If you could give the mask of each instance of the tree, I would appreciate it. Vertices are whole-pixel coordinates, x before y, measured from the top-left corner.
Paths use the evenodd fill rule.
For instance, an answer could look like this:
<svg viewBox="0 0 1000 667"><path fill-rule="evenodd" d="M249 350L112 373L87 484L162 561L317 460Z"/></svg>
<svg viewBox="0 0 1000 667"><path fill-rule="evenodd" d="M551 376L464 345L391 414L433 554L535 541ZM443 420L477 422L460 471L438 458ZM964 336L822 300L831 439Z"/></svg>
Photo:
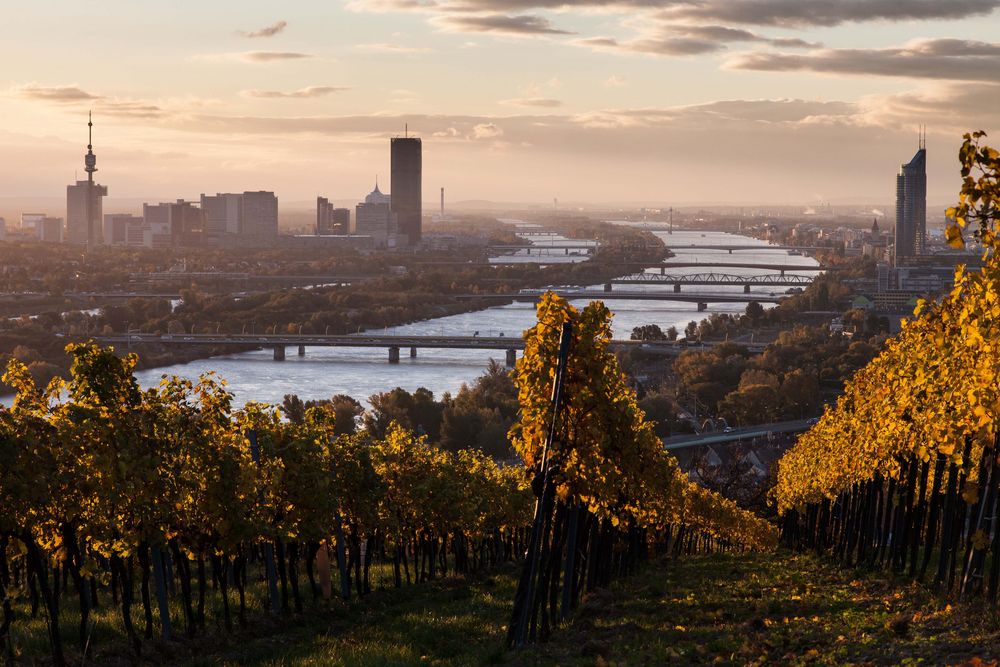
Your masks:
<svg viewBox="0 0 1000 667"><path fill-rule="evenodd" d="M698 323L695 321L690 321L685 328L685 332L686 338L691 339L694 337L698 329Z"/></svg>
<svg viewBox="0 0 1000 667"><path fill-rule="evenodd" d="M726 418L728 423L744 426L775 421L779 415L779 401L778 392L775 386L759 385L748 385L726 395L719 403L718 411L720 415Z"/></svg>
<svg viewBox="0 0 1000 667"><path fill-rule="evenodd" d="M351 397L343 394L339 394L332 397L330 404L334 412L335 420L334 434L339 435L350 435L355 433L357 429L357 418L364 414L364 410L362 406L358 401Z"/></svg>
<svg viewBox="0 0 1000 667"><path fill-rule="evenodd" d="M678 337L679 333L676 326L671 325L668 329L666 333L667 339L670 341L676 341Z"/></svg>
<svg viewBox="0 0 1000 667"><path fill-rule="evenodd" d="M747 305L745 311L745 316L753 323L755 323L763 317L765 313L763 306L758 301L750 301Z"/></svg>
<svg viewBox="0 0 1000 667"><path fill-rule="evenodd" d="M283 399L282 408L284 414L292 424L302 424L305 419L305 413L306 407L302 400L295 394L285 394Z"/></svg>
<svg viewBox="0 0 1000 667"><path fill-rule="evenodd" d="M808 373L800 368L786 374L779 390L779 397L783 413L790 418L803 418L816 412L819 405L819 386L818 381L814 374Z"/></svg>
<svg viewBox="0 0 1000 667"><path fill-rule="evenodd" d="M661 341L666 340L666 336L658 325L654 324L648 324L633 328L630 336L631 340L650 341Z"/></svg>

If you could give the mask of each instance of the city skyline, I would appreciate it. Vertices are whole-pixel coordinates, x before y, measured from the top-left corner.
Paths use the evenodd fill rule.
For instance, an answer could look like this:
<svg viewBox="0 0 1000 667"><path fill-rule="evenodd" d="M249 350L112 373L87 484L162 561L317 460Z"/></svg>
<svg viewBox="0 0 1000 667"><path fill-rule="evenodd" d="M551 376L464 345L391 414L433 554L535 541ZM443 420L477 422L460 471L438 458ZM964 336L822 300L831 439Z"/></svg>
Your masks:
<svg viewBox="0 0 1000 667"><path fill-rule="evenodd" d="M183 1L168 7L135 6L122 0L79 5L57 0L49 8L19 7L8 9L8 35L0 49L9 62L33 46L31 61L0 83L6 123L0 137L10 158L0 168L0 199L54 197L81 172L82 116L93 107L102 159L102 183L114 184L106 211L120 200L194 198L200 193L272 189L286 202L310 202L320 193L338 201L356 200L370 189L374 173L389 181L390 167L384 141L409 129L425 142L423 197L434 202L440 187L448 187L450 201L730 203L892 202L893 182L885 176L916 145L917 125L928 125L928 199L948 202L957 183L955 158L962 131L997 128L1000 117L1000 45L989 40L1000 0L790 3L779 0L557 4L539 1L494 6L485 0L418 3L359 0L345 4L297 1L278 8L270 4L218 2L207 8ZM81 41L88 45L88 68L66 68ZM737 174L718 187L720 173ZM37 50L39 35L46 35L46 49Z"/></svg>

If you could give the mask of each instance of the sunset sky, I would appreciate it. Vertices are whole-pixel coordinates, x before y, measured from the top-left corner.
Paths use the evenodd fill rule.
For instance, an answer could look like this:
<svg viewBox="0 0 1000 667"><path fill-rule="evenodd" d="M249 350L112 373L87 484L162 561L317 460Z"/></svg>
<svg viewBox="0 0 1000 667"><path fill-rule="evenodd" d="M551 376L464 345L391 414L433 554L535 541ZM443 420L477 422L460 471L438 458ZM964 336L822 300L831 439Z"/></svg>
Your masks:
<svg viewBox="0 0 1000 667"><path fill-rule="evenodd" d="M424 138L424 200L435 201L438 187L445 186L451 200L603 202L814 204L827 201L892 202L895 171L915 151L918 124L928 125L929 197L934 203L953 200L958 179L956 153L963 132L983 128L1000 140L1000 0L482 0L171 0L50 0L5 3L0 54L4 67L0 80L0 197L62 197L76 170L82 175L87 109L93 109L99 182L109 185L111 210L115 198L192 199L202 192L274 189L282 201L306 201L319 194L353 201L369 191L376 175L388 184L388 139L405 128Z"/></svg>

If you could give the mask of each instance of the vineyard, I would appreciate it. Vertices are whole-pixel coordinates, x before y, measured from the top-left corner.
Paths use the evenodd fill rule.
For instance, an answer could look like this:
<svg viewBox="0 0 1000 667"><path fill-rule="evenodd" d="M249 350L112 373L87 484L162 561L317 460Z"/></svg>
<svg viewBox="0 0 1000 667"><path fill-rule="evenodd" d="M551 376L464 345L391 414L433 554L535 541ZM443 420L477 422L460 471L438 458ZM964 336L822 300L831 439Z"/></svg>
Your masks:
<svg viewBox="0 0 1000 667"><path fill-rule="evenodd" d="M857 374L839 400L780 462L775 498L784 517L782 532L786 544L825 552L848 564L887 569L920 581L930 580L937 590L962 596L983 596L994 604L1000 595L1000 439L997 423L1000 406L1000 243L996 229L1000 199L1000 156L996 150L979 145L982 133L967 135L961 153L963 183L959 205L948 212L954 222L947 231L948 242L960 248L969 233L985 247L982 271L956 270L954 290L939 302L920 302L915 317L873 362Z"/></svg>
<svg viewBox="0 0 1000 667"><path fill-rule="evenodd" d="M608 348L610 313L599 303L578 311L551 294L539 305L539 324L526 333L527 350L516 371L523 417L511 434L525 465L500 465L476 451L443 452L398 426L380 440L365 433L334 437L333 411L311 408L302 424L286 422L274 406L250 403L237 411L223 381L210 375L195 383L171 377L143 392L132 375L136 359L88 344L70 345L71 377L39 388L21 363L11 362L3 379L18 390L13 406L0 412L0 595L3 601L0 647L7 659L29 658L18 624L44 620L50 659L56 664L77 663L95 655L97 638L125 645L134 658L143 656L153 638L162 643L231 632L262 615L278 619L329 608L326 597L362 598L374 590L418 586L452 573L464 575L505 563L525 562L513 609L508 642L516 645L542 638L579 603L581 594L631 572L651 553L686 554L772 548L776 530L728 501L690 483L659 443ZM75 607L71 640L62 624Z"/></svg>

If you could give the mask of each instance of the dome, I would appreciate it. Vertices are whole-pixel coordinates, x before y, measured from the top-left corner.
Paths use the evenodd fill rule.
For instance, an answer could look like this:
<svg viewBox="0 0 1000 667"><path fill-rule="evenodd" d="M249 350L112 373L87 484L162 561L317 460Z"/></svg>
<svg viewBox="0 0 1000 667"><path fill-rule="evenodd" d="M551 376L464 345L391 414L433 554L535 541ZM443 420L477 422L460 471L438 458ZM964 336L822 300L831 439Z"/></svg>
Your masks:
<svg viewBox="0 0 1000 667"><path fill-rule="evenodd" d="M365 197L365 203L370 204L387 204L391 203L391 196L387 194L383 194L379 189L377 182L376 182L374 190Z"/></svg>

